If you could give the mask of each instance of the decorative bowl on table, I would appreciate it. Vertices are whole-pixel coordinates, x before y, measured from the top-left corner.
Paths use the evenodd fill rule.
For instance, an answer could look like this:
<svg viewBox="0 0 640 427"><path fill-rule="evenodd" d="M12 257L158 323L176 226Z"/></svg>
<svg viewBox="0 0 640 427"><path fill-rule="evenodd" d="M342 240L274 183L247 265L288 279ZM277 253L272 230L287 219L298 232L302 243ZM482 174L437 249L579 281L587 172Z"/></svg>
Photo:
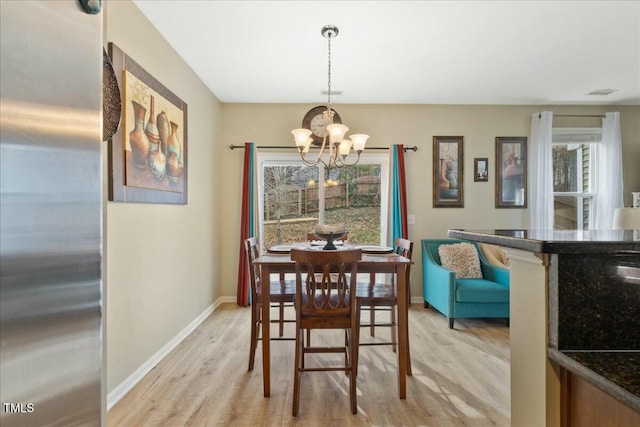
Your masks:
<svg viewBox="0 0 640 427"><path fill-rule="evenodd" d="M314 230L314 235L320 239L326 241L326 244L323 248L323 250L337 250L337 249L333 241L342 239L346 237L347 231L343 224L336 224L332 225L322 224L317 224Z"/></svg>

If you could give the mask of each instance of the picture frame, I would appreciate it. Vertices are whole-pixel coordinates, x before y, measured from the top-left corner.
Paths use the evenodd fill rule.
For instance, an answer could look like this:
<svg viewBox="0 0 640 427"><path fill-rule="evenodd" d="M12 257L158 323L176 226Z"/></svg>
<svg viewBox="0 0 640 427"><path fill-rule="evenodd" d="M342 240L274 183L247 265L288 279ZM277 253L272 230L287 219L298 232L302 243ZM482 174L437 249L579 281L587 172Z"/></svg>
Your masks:
<svg viewBox="0 0 640 427"><path fill-rule="evenodd" d="M495 208L516 208L523 209L527 207L527 137L496 137L495 184Z"/></svg>
<svg viewBox="0 0 640 427"><path fill-rule="evenodd" d="M188 138L187 131L188 125L187 104L167 88L113 43L108 43L108 51L122 96L120 125L109 141L109 201L174 204L186 205L188 193Z"/></svg>
<svg viewBox="0 0 640 427"><path fill-rule="evenodd" d="M489 164L488 158L474 158L474 182L488 182L488 178Z"/></svg>
<svg viewBox="0 0 640 427"><path fill-rule="evenodd" d="M433 207L463 207L464 193L463 189L464 185L463 154L463 136L433 136Z"/></svg>

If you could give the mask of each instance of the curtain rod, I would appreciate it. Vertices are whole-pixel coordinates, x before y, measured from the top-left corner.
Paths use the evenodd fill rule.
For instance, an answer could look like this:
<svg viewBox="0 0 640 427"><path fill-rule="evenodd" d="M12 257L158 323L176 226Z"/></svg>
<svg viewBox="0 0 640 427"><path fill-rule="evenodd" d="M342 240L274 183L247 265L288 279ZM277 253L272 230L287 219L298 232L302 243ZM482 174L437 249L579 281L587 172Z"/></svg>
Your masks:
<svg viewBox="0 0 640 427"><path fill-rule="evenodd" d="M597 115L560 115L562 114L555 115L555 113L553 117L576 117L576 118L580 117L589 118L604 118L605 116L605 114Z"/></svg>
<svg viewBox="0 0 640 427"><path fill-rule="evenodd" d="M298 150L296 146L292 146L286 145L288 146L256 146L256 148L263 149L294 149ZM389 147L368 147L364 150L389 150ZM243 145L236 145L232 144L228 146L231 151L238 148L243 149L246 147ZM418 149L417 145L412 147L404 147L404 151L406 152L409 150L416 152Z"/></svg>

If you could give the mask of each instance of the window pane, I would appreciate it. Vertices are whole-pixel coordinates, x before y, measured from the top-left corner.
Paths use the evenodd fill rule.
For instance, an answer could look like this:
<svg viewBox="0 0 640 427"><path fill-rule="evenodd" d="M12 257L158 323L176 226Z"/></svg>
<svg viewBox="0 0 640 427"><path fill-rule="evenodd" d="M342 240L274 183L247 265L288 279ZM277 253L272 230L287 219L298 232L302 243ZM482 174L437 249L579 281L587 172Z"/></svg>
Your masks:
<svg viewBox="0 0 640 427"><path fill-rule="evenodd" d="M350 166L332 170L326 183L325 192L325 222L329 224L342 223L347 227L349 241L353 243L364 243L379 244L381 237L380 211L381 207L381 165L358 165Z"/></svg>
<svg viewBox="0 0 640 427"><path fill-rule="evenodd" d="M554 192L590 192L590 146L586 144L554 144L552 149L553 167L553 178Z"/></svg>
<svg viewBox="0 0 640 427"><path fill-rule="evenodd" d="M318 190L316 186L318 174L318 168L311 168L304 166L269 165L264 167L263 175L264 197L264 243L267 248L275 244L286 242L301 242L306 240L306 232L311 231L318 220Z"/></svg>
<svg viewBox="0 0 640 427"><path fill-rule="evenodd" d="M578 191L578 187L577 182L578 178L577 161L577 150L568 150L566 145L554 145L552 149L553 155L553 178L554 192L574 192Z"/></svg>
<svg viewBox="0 0 640 427"><path fill-rule="evenodd" d="M588 230L589 224L589 218L591 207L591 199L588 197L554 197L554 229Z"/></svg>
<svg viewBox="0 0 640 427"><path fill-rule="evenodd" d="M381 179L388 179L382 176L382 164L360 164L353 166L333 169L325 179L324 186L320 184L320 175L325 173L321 167L310 168L302 165L280 164L276 161L264 163L261 180L264 197L262 225L263 241L265 249L279 243L302 242L307 239L307 234L313 231L316 225L323 217L326 224L344 224L348 231L348 240L353 243L381 244L383 233L381 219L382 209L387 209L380 204L387 200L382 195ZM323 196L323 203L319 203Z"/></svg>

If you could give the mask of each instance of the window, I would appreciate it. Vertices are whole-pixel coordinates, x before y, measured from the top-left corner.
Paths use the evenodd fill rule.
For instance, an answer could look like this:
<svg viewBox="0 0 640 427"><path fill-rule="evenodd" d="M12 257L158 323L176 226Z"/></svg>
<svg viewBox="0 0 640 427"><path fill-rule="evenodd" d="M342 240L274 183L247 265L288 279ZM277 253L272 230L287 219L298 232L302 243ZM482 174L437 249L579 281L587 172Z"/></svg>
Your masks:
<svg viewBox="0 0 640 427"><path fill-rule="evenodd" d="M278 243L303 241L319 222L328 224L343 223L347 227L349 241L356 243L386 244L388 191L388 154L363 154L358 164L354 166L332 169L328 177L322 164L310 168L302 164L298 154L280 154L258 153L259 167L258 182L259 186L260 232L263 249Z"/></svg>
<svg viewBox="0 0 640 427"><path fill-rule="evenodd" d="M589 229L592 222L592 209L594 194L594 180L596 175L595 171L597 162L596 155L596 144L601 140L601 128L593 128L577 129L571 128L554 128L552 152L554 205L554 229L571 229L584 230Z"/></svg>

